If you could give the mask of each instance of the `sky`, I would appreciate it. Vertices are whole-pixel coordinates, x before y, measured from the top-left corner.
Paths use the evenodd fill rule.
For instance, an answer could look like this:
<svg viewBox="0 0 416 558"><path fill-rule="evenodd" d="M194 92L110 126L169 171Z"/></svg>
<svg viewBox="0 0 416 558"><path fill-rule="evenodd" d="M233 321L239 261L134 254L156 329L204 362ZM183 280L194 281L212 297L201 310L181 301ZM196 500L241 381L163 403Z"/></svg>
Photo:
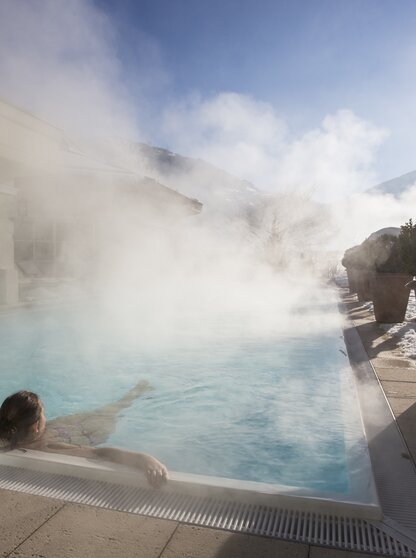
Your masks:
<svg viewBox="0 0 416 558"><path fill-rule="evenodd" d="M143 43L152 54L152 71L159 78L151 80L152 111L158 112L167 104L195 95L206 98L225 92L234 92L271 105L287 125L293 138L319 125L326 115L345 109L386 131L385 138L377 153L376 166L377 179L385 180L416 169L414 126L416 111L414 99L416 59L416 2L406 0L209 0L96 0L96 4L116 22L119 31L118 48L125 67L131 69L131 76L144 63L137 51ZM153 140L171 149L163 135L155 133Z"/></svg>
<svg viewBox="0 0 416 558"><path fill-rule="evenodd" d="M330 203L416 169L415 103L416 69L416 4L415 0L140 0L0 0L0 96L62 128L74 138L82 133L142 141L191 157L200 158L256 185L259 189L274 192L302 187L318 200Z"/></svg>

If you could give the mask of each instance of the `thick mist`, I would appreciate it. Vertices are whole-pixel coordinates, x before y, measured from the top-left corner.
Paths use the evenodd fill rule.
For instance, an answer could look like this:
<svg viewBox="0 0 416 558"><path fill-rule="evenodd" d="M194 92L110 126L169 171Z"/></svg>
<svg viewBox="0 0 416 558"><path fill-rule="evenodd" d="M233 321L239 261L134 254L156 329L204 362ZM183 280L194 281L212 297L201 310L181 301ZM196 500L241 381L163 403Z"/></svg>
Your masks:
<svg viewBox="0 0 416 558"><path fill-rule="evenodd" d="M81 214L82 225L72 231L71 248L66 255L75 275L91 282L94 291L108 306L113 300L115 312L132 310L135 304L151 305L153 320L166 323L197 301L210 313L228 308L270 307L286 318L293 300L310 294L312 284L321 282L346 247L361 241L377 228L399 225L406 220L415 195L413 188L398 197L365 193L377 180L374 163L377 150L388 132L345 109L325 116L320 126L297 137L290 132L290 124L268 104L237 93L224 92L212 97L196 95L170 106L153 122L172 149L189 156L199 157L256 186L248 193L219 175L217 183L200 165L172 173L140 155L131 141L144 137L139 116L150 100L128 90L123 74L123 65L117 54L118 31L109 18L89 0L78 0L68 3L39 0L1 3L0 63L1 93L4 99L30 111L61 129L65 148L43 162L43 187L29 186L34 176L22 165L21 174L43 215L69 221ZM168 204L158 210L142 198L125 194L132 183L145 175L204 204L201 215L180 215ZM68 162L68 151L83 158L94 160L92 171L75 169ZM94 254L82 244L82 227L94 228ZM143 83L150 83L153 71L141 68ZM123 167L126 176L119 175L109 167ZM17 27L26 30L17 37L12 30Z"/></svg>
<svg viewBox="0 0 416 558"><path fill-rule="evenodd" d="M32 113L56 127L60 146L34 162L33 149L15 170L14 183L40 223L60 222L62 231L61 282L53 283L54 292L78 309L77 328L80 333L77 349L92 365L109 343L134 344L163 353L185 337L192 346L219 338L231 347L240 339L272 339L298 335L302 331L313 337L333 331L339 322L337 307L326 290L328 281L345 248L362 241L376 229L404 224L416 202L416 187L397 197L365 193L378 181L375 165L377 150L388 132L343 108L324 117L320 125L296 138L290 131L290 124L268 104L237 93L225 92L211 98L199 94L170 106L152 122L158 133L152 136L143 116L151 101L140 88L133 93L127 87L117 49L118 33L107 16L88 0L40 0L16 2L5 0L0 5L0 96L6 101ZM220 174L213 180L212 168L197 165L173 172L143 157L133 146L139 140L151 143L153 137L162 137L170 150L210 163L247 185L247 190ZM204 204L200 214L191 214L186 201L159 201L141 190L144 176ZM153 71L141 66L137 81L150 84ZM47 297L52 285L46 282L33 293L33 299ZM293 395L306 389L301 383L294 385ZM282 418L282 424L290 432L291 422Z"/></svg>

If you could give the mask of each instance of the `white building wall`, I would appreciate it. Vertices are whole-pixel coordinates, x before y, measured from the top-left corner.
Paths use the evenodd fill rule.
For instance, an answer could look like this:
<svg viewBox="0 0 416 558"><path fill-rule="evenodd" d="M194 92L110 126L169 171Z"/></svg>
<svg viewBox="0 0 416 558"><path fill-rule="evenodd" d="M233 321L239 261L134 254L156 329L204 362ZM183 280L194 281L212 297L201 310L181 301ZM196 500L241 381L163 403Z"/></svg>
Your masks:
<svg viewBox="0 0 416 558"><path fill-rule="evenodd" d="M9 103L0 100L0 306L18 303L18 272L15 265L14 254L14 223L13 225L15 196L17 192L14 186L22 177L31 176L46 169L50 171L60 164L64 135L61 130L39 119L33 115Z"/></svg>
<svg viewBox="0 0 416 558"><path fill-rule="evenodd" d="M15 266L14 259L13 222L11 219L13 208L14 197L13 193L4 193L0 184L0 305L9 305L18 303L18 273Z"/></svg>

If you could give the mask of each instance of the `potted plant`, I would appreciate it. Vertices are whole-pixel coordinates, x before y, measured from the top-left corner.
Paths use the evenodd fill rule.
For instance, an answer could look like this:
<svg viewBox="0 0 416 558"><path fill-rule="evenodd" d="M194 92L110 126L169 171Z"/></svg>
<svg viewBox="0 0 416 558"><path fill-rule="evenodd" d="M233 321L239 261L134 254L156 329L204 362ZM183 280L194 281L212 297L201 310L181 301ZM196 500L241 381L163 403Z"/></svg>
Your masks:
<svg viewBox="0 0 416 558"><path fill-rule="evenodd" d="M416 223L413 223L412 219L408 219L410 220L402 226L400 234L398 238L399 242L399 247L404 271L412 276L412 277L416 275Z"/></svg>
<svg viewBox="0 0 416 558"><path fill-rule="evenodd" d="M404 320L411 288L408 284L416 273L416 226L411 219L401 228L399 236L386 238L387 234L375 240L373 246L374 254L375 272L371 275L370 282L373 300L375 318L378 323L396 323Z"/></svg>
<svg viewBox="0 0 416 558"><path fill-rule="evenodd" d="M369 277L370 270L369 261L368 246L365 242L359 245L346 250L342 263L346 268L350 292L351 293L357 292L357 296L360 301L366 301L371 300Z"/></svg>
<svg viewBox="0 0 416 558"><path fill-rule="evenodd" d="M351 294L355 293L357 292L356 285L356 279L357 275L356 270L356 260L355 256L360 248L359 246L355 246L350 248L345 251L344 256L341 262L346 269L348 281L349 290Z"/></svg>

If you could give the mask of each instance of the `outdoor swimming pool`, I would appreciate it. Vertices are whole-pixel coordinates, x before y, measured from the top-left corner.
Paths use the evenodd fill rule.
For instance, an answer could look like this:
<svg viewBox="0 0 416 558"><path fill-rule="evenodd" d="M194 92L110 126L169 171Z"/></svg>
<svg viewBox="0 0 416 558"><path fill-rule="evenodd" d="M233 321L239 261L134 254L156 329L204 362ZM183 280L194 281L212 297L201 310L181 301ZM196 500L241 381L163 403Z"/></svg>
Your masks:
<svg viewBox="0 0 416 558"><path fill-rule="evenodd" d="M67 414L83 412L118 399L140 380L147 380L153 388L120 413L115 429L106 444L152 453L172 470L195 474L288 486L342 495L360 491L368 485L367 471L369 463L352 376L339 323L336 297L326 289L309 304L300 303L293 311L294 320L287 328L270 319L263 328L251 328L253 316L210 315L201 333L200 323L204 316L195 314L185 317L174 331L155 342L153 337L146 335L143 325L137 326L137 334L127 336L96 307L89 305L87 310L77 305L49 308L21 309L0 315L0 364L3 397L19 389L28 389L38 392L45 404L48 419ZM315 328L324 319L327 327Z"/></svg>

